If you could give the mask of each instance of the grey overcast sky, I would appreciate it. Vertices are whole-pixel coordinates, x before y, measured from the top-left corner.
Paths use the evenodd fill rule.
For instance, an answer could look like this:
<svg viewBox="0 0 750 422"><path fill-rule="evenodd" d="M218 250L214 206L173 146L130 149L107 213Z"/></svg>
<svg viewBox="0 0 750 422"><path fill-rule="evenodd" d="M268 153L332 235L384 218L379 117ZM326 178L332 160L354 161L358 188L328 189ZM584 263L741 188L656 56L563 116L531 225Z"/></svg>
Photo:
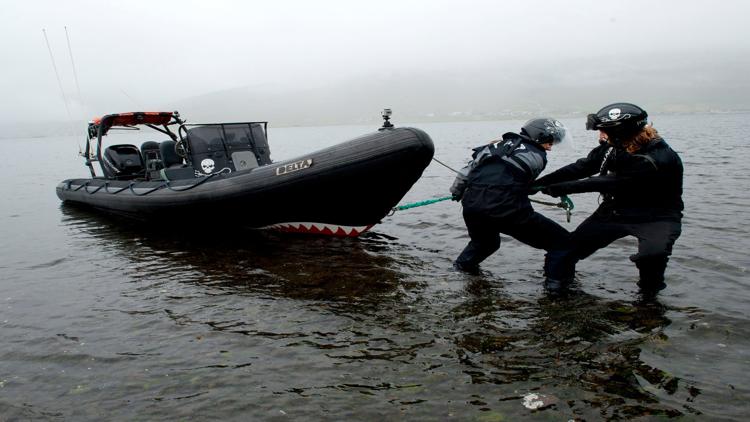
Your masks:
<svg viewBox="0 0 750 422"><path fill-rule="evenodd" d="M72 114L97 114L138 109L170 108L170 104L187 98L243 87L269 96L369 78L445 74L479 74L480 69L506 66L529 67L537 77L555 73L558 63L579 63L582 68L595 69L599 60L609 57L682 55L709 62L712 55L747 57L750 49L750 1L740 0L649 0L608 1L582 0L555 1L389 0L374 1L336 0L297 1L285 0L261 1L165 1L0 0L0 49L2 53L0 123L67 119L62 95L58 86L42 31L46 30ZM82 94L78 97L63 27L67 27ZM640 71L635 62L629 72Z"/></svg>

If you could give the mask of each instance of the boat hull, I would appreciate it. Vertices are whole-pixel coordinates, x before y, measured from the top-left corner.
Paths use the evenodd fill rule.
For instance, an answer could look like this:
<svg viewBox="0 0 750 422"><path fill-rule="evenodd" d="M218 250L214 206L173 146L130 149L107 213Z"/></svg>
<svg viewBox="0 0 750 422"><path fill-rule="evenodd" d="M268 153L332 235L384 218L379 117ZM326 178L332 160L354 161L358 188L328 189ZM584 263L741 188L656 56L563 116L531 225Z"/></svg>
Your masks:
<svg viewBox="0 0 750 422"><path fill-rule="evenodd" d="M157 223L183 221L192 224L238 225L246 227L347 236L355 236L368 229L385 217L418 179L432 158L435 149L428 135L421 130L410 128L398 128L368 134L334 146L280 162L245 171L166 182L162 181L136 182L99 179L68 179L57 185L57 196L67 203L83 204L105 212Z"/></svg>

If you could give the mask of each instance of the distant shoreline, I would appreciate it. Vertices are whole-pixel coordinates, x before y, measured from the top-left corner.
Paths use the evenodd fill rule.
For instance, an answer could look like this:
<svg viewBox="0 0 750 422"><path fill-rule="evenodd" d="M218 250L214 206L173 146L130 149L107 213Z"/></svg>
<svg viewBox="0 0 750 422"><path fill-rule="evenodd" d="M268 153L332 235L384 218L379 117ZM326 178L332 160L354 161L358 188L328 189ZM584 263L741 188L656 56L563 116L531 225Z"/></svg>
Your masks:
<svg viewBox="0 0 750 422"><path fill-rule="evenodd" d="M523 120L534 116L547 115L562 119L582 117L588 114L583 112L568 112L549 110L536 112L522 111L507 114L488 115L483 113L474 115L467 112L456 112L456 116L436 116L432 117L423 115L405 114L394 118L396 125L431 123L489 122L494 121ZM82 136L86 122L81 121L72 123L60 122L50 122L22 123L0 126L0 139L34 139L58 136ZM276 123L269 121L269 128L293 128L339 126L380 126L381 120L373 117L368 119L340 121L335 120L315 122L288 122ZM654 111L650 115L706 115L729 114L745 114L750 113L750 109L723 110L719 109L711 110L679 111ZM70 133L71 126L80 130L76 133ZM190 123L198 123L203 122L192 118Z"/></svg>

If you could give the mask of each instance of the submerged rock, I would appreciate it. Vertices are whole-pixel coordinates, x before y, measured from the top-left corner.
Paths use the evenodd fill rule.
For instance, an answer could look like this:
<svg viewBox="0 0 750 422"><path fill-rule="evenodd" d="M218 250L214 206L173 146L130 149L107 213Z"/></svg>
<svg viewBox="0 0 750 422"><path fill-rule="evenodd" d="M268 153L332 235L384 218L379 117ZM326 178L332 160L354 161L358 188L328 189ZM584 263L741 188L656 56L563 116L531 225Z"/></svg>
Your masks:
<svg viewBox="0 0 750 422"><path fill-rule="evenodd" d="M534 410L542 409L556 404L559 400L554 396L535 393L530 393L525 395L523 399L523 404L527 409Z"/></svg>

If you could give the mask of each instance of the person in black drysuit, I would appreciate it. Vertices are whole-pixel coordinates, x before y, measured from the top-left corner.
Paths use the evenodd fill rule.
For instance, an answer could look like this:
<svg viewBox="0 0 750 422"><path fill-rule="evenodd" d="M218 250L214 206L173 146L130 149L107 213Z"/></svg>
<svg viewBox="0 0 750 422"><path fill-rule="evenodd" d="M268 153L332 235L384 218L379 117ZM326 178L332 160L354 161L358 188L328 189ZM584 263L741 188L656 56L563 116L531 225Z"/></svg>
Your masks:
<svg viewBox="0 0 750 422"><path fill-rule="evenodd" d="M547 290L562 291L573 280L576 263L618 239L630 235L638 238L638 252L630 257L639 270L640 279L638 285L643 293L655 293L665 287L664 274L673 245L681 233L683 165L680 158L647 122L647 112L636 105L627 103L615 103L602 108L599 112L588 116L587 129L600 131L600 144L585 157L535 181L535 187L552 196L585 192L600 192L603 199L597 210L571 233L570 246L563 251L549 256L545 266Z"/></svg>
<svg viewBox="0 0 750 422"><path fill-rule="evenodd" d="M531 184L544 169L547 163L546 152L566 138L566 129L558 120L547 118L531 119L524 124L519 134L513 133L504 134L501 141L474 149L473 161L461 171L467 173L463 179L459 176L451 189L455 200L462 200L464 220L471 240L453 264L456 269L471 273L477 273L481 262L500 248L500 233L507 234L530 246L548 251L561 249L567 245L569 232L558 224L534 211L528 197ZM464 192L459 186L463 180L465 188Z"/></svg>

